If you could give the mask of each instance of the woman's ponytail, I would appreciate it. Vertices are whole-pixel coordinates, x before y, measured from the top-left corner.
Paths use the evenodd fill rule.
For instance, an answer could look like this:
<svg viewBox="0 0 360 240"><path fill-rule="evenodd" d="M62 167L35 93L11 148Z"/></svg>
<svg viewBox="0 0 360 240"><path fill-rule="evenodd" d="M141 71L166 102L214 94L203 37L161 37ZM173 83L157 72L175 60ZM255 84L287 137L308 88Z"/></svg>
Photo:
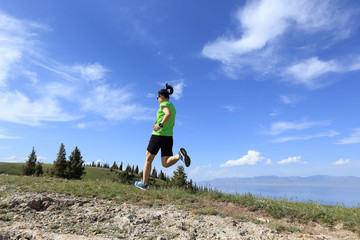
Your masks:
<svg viewBox="0 0 360 240"><path fill-rule="evenodd" d="M169 93L169 95L172 95L174 91L173 87L168 83L166 83L166 90L170 90Z"/></svg>
<svg viewBox="0 0 360 240"><path fill-rule="evenodd" d="M168 83L166 83L166 89L162 89L158 91L158 95L161 95L168 99L170 98L170 95L172 95L174 91L173 87Z"/></svg>

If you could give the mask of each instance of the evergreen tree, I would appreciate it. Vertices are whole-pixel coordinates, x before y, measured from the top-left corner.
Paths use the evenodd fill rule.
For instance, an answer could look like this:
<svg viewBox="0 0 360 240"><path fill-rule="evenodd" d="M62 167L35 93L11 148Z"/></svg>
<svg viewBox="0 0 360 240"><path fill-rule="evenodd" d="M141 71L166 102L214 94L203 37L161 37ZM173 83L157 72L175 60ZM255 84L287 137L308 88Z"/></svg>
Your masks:
<svg viewBox="0 0 360 240"><path fill-rule="evenodd" d="M36 165L35 172L35 176L39 176L43 174L44 172L43 173L42 163L38 162Z"/></svg>
<svg viewBox="0 0 360 240"><path fill-rule="evenodd" d="M139 167L137 165L135 169L135 174L139 174Z"/></svg>
<svg viewBox="0 0 360 240"><path fill-rule="evenodd" d="M57 158L54 162L54 170L53 172L55 176L64 178L66 177L66 173L67 165L68 165L66 159L66 153L65 148L63 143L62 142L58 153Z"/></svg>
<svg viewBox="0 0 360 240"><path fill-rule="evenodd" d="M109 168L109 164L108 163L104 163L103 168Z"/></svg>
<svg viewBox="0 0 360 240"><path fill-rule="evenodd" d="M181 188L186 188L187 186L187 175L183 166L181 165L180 164L175 172L174 170L174 175L171 180L171 184L174 186Z"/></svg>
<svg viewBox="0 0 360 240"><path fill-rule="evenodd" d="M131 173L134 174L135 171L134 166L134 164L131 169Z"/></svg>
<svg viewBox="0 0 360 240"><path fill-rule="evenodd" d="M100 161L97 161L96 167L99 167L100 169L101 165Z"/></svg>
<svg viewBox="0 0 360 240"><path fill-rule="evenodd" d="M119 170L122 171L123 169L123 163L122 161L119 167Z"/></svg>
<svg viewBox="0 0 360 240"><path fill-rule="evenodd" d="M155 167L154 167L151 175L153 178L157 178L157 172Z"/></svg>
<svg viewBox="0 0 360 240"><path fill-rule="evenodd" d="M116 162L114 160L114 162L111 168L112 169L114 170L115 168L117 171L118 167L118 166Z"/></svg>
<svg viewBox="0 0 360 240"><path fill-rule="evenodd" d="M95 162L93 160L91 166L94 167L96 167Z"/></svg>
<svg viewBox="0 0 360 240"><path fill-rule="evenodd" d="M128 164L125 171L129 173L131 173L131 166Z"/></svg>
<svg viewBox="0 0 360 240"><path fill-rule="evenodd" d="M36 170L36 167L37 157L33 146L31 154L29 156L27 162L26 160L26 164L23 168L23 175L32 175L34 174Z"/></svg>
<svg viewBox="0 0 360 240"><path fill-rule="evenodd" d="M161 169L159 176L158 175L159 179L160 179L164 181L166 181L166 177L162 170Z"/></svg>
<svg viewBox="0 0 360 240"><path fill-rule="evenodd" d="M85 167L83 166L84 162L82 158L81 153L77 147L76 147L69 157L69 161L67 165L66 173L66 177L69 179L81 179L82 177L85 173Z"/></svg>
<svg viewBox="0 0 360 240"><path fill-rule="evenodd" d="M190 181L188 183L188 190L192 191L190 192L195 192L195 189L193 185L192 179L190 179Z"/></svg>

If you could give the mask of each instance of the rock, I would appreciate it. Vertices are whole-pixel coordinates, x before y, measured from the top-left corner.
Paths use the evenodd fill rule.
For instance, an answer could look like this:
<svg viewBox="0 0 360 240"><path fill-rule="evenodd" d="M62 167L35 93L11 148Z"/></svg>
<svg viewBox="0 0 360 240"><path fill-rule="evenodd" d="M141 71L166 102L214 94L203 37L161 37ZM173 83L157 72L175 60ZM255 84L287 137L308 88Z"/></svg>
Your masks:
<svg viewBox="0 0 360 240"><path fill-rule="evenodd" d="M183 231L186 231L187 230L186 226L184 222L182 222L178 224L177 227L179 229Z"/></svg>
<svg viewBox="0 0 360 240"><path fill-rule="evenodd" d="M5 240L10 239L10 237L9 233L5 232L4 233L0 233L0 240Z"/></svg>
<svg viewBox="0 0 360 240"><path fill-rule="evenodd" d="M38 200L30 200L27 204L28 207L32 209L34 209L38 211L40 211L41 210L43 206L41 201L37 199Z"/></svg>
<svg viewBox="0 0 360 240"><path fill-rule="evenodd" d="M242 236L244 236L249 232L247 230L243 230L238 233Z"/></svg>

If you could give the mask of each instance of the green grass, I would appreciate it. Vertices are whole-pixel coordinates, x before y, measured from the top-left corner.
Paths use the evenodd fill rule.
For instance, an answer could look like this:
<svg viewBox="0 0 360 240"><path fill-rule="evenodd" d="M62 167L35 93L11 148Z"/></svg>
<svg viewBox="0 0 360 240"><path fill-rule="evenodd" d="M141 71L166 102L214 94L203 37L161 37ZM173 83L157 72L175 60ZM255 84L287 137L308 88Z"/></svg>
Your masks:
<svg viewBox="0 0 360 240"><path fill-rule="evenodd" d="M29 177L9 175L0 175L0 186L5 185L9 186L4 191L0 191L0 195L6 195L13 191L24 192L51 193L57 193L77 196L80 197L95 197L112 200L118 203L123 203L125 202L149 206L156 206L168 204L172 204L176 205L181 209L189 210L200 215L223 215L216 208L216 202L234 203L237 206L245 207L251 211L257 212L261 212L276 219L283 219L289 222L298 222L306 224L310 222L316 222L331 228L338 223L342 223L345 229L360 234L360 207L355 207L349 208L338 206L331 206L318 204L311 202L295 202L284 199L260 198L250 194L236 195L224 194L217 192L202 192L192 193L180 189L163 187L157 188L153 187L146 191L140 191L132 185L127 185L121 184L115 181L116 175L108 169L91 167L86 167L87 173L83 180L69 180L56 178L42 177ZM10 165L6 163L0 163L0 171L10 169L16 173L16 168L21 170L21 164ZM291 229L281 225L272 226L279 230L293 232L297 229ZM10 220L9 216L2 214L1 218L4 220ZM204 202L208 204L201 208L198 206ZM246 220L245 216L232 216ZM0 205L0 208L6 208L6 205ZM157 180L157 184L164 184Z"/></svg>
<svg viewBox="0 0 360 240"><path fill-rule="evenodd" d="M104 180L108 179L111 180L116 179L116 176L106 168L101 168L85 166L85 171L86 173L83 178L85 180ZM25 162L23 163L14 163L0 162L0 173L2 173L12 175L16 175L21 176L22 174L22 168L25 164ZM54 165L52 164L42 164L43 168L44 173L45 172Z"/></svg>

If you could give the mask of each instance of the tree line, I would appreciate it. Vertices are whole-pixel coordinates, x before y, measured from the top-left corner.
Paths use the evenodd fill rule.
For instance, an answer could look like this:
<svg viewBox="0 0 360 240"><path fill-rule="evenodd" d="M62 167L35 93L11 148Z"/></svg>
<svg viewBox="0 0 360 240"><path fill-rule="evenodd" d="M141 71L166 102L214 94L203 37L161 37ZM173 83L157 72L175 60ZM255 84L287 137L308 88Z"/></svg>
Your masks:
<svg viewBox="0 0 360 240"><path fill-rule="evenodd" d="M69 160L66 159L66 153L65 148L62 142L55 161L54 162L52 167L48 170L47 175L54 176L62 178L71 179L82 179L83 175L85 175L85 171L84 162L82 158L80 150L76 146L75 148L69 157ZM37 158L36 153L34 147L33 147L32 151L28 158L25 165L22 170L24 175L32 175L39 176L45 173L44 172L42 167L42 163L37 162Z"/></svg>
<svg viewBox="0 0 360 240"><path fill-rule="evenodd" d="M191 179L188 182L188 176L185 171L185 168L180 164L173 173L173 177L167 176L161 169L159 174L157 170L154 166L151 172L149 180L149 184L156 187L160 186L156 183L156 179L161 179L159 180L165 181L165 186L170 187L176 187L186 189L192 191L208 191L210 190L206 187L197 186L197 185L193 183ZM100 162L95 163L94 160L92 163L87 166L93 167L106 168L110 169L110 171L115 172L118 176L120 183L132 185L137 180L143 176L143 171L139 172L139 168L138 165L134 166L134 165L130 166L128 163L125 169L123 161L119 165L115 160L111 167L108 163L104 163L102 166Z"/></svg>
<svg viewBox="0 0 360 240"><path fill-rule="evenodd" d="M80 150L76 147L72 152L67 161L66 156L65 145L62 142L56 160L53 162L53 166L45 172L43 170L42 163L38 162L34 147L26 162L25 166L23 166L23 175L32 175L39 176L45 174L52 176L69 179L81 179L86 174L84 161L83 161ZM168 187L176 187L188 190L192 192L203 191L213 191L206 187L198 186L191 181L191 178L188 182L188 177L183 166L179 165L173 173L172 177L167 176L161 169L159 174L155 167L152 169L149 180L149 184L155 187L159 187L157 179L164 181L161 185ZM125 169L122 161L119 166L115 160L111 167L107 162L102 165L99 161L96 165L94 161L88 166L93 167L98 167L107 168L116 174L119 181L124 184L134 184L134 182L142 177L143 171L139 172L139 167L137 166L127 164Z"/></svg>

